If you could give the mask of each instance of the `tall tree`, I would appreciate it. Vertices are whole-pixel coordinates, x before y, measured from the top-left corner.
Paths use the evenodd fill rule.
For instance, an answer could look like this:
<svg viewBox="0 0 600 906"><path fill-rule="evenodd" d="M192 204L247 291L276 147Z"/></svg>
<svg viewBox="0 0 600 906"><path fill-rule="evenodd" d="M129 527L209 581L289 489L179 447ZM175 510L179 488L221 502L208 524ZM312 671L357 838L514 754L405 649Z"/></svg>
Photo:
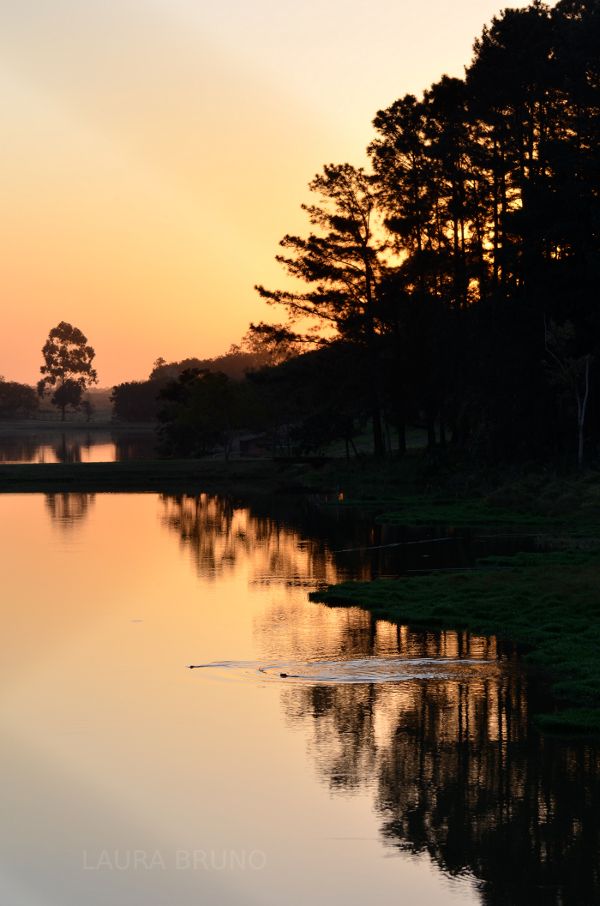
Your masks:
<svg viewBox="0 0 600 906"><path fill-rule="evenodd" d="M320 201L306 207L314 230L307 238L285 236L279 259L290 275L305 283L301 292L259 290L266 300L284 305L296 326L311 318L330 339L344 341L365 361L376 452L382 449L380 412L383 404L390 423L397 424L401 450L407 413L427 423L430 443L444 442L447 423L454 440L492 459L563 455L569 448L572 413L564 403L565 385L577 403L580 459L584 426L590 451L600 443L600 370L591 364L600 360L600 310L597 303L600 261L600 0L560 0L554 7L537 0L526 8L504 10L482 32L463 80L443 77L420 97L406 95L375 116L375 137L369 148L373 175L347 165L329 166L310 184ZM553 348L543 324L570 324L569 364L561 380L548 381L546 372ZM290 338L284 326L259 327L277 343Z"/></svg>
<svg viewBox="0 0 600 906"><path fill-rule="evenodd" d="M397 357L407 360L419 349L418 362L411 369L420 379L413 385L427 424L429 444L435 443L435 422L440 422L440 441L445 442L445 424L451 390L450 372L455 372L455 318L450 318L451 310L464 308L474 300L471 276L472 271L470 245L473 232L469 219L474 206L468 158L469 140L464 82L445 77L419 100L408 94L376 115L374 122L377 134L369 149L377 179L378 197L392 243L402 262L386 287L387 313L397 341ZM397 372L407 374L407 367L399 362ZM396 407L399 416L406 403ZM400 428L400 449L403 444Z"/></svg>
<svg viewBox="0 0 600 906"><path fill-rule="evenodd" d="M44 362L39 371L45 376L38 382L38 392L41 396L52 390L51 403L61 410L61 418L64 422L67 405L75 409L80 405L83 393L86 388L97 382L97 374L92 365L95 352L80 329L62 320L57 326L50 330L47 340L42 350Z"/></svg>
<svg viewBox="0 0 600 906"><path fill-rule="evenodd" d="M588 407L590 384L590 373L593 357L589 352L579 356L574 356L572 347L575 336L573 324L569 322L559 325L552 321L545 327L545 345L547 356L547 364L551 381L575 403L577 430L577 461L579 470L583 469L584 455L584 432Z"/></svg>
<svg viewBox="0 0 600 906"><path fill-rule="evenodd" d="M369 409L372 422L374 454L379 457L384 451L381 408L381 391L378 359L379 339L382 332L380 301L380 285L385 271L383 234L377 227L376 197L373 177L360 168L346 164L324 166L322 173L316 175L308 187L318 196L318 203L303 206L315 231L306 238L286 234L280 244L285 253L275 257L290 275L308 284L309 288L297 292L289 290L270 291L261 286L257 287L259 294L269 302L284 305L292 321L300 325L311 324L316 327L322 342L345 339L364 347L370 363L368 374Z"/></svg>

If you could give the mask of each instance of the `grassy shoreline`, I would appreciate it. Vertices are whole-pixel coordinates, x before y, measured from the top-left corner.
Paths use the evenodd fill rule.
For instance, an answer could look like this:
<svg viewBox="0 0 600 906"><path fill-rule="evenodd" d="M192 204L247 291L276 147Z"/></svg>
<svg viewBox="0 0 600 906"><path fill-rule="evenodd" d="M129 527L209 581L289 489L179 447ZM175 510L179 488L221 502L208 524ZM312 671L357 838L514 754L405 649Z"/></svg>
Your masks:
<svg viewBox="0 0 600 906"><path fill-rule="evenodd" d="M549 674L557 704L555 713L538 716L544 731L600 733L600 476L593 472L582 476L559 476L538 471L525 476L501 476L501 480L477 476L478 486L466 489L459 473L451 483L443 475L435 486L431 480L423 481L424 457L412 456L399 463L255 459L152 460L109 463L69 463L0 465L0 493L134 493L261 492L271 494L291 492L329 494L329 505L357 508L387 525L465 527L523 531L524 526L552 539L553 552L523 555L480 564L486 568L466 573L425 574L419 577L337 585L314 594L312 599L333 605L360 605L378 616L418 627L463 629L506 637L524 647L528 661Z"/></svg>
<svg viewBox="0 0 600 906"><path fill-rule="evenodd" d="M546 553L524 554L480 562L480 570L358 583L348 582L314 593L311 599L335 606L361 606L379 617L423 628L467 629L483 635L498 635L523 647L526 660L549 677L556 704L555 712L535 716L541 729L548 732L600 734L600 474L592 471L577 475L541 468L502 473L471 470L457 462L451 471L449 459L441 462L439 472L423 457L386 482L385 475L357 478L348 502L368 507L382 525L460 527L535 531L546 543ZM414 485L410 487L411 469Z"/></svg>
<svg viewBox="0 0 600 906"><path fill-rule="evenodd" d="M152 422L121 422L113 420L109 415L105 416L99 415L90 420L69 418L63 422L58 417L48 418L13 420L0 420L0 436L8 437L49 433L76 433L101 432L154 435L156 430L156 425Z"/></svg>
<svg viewBox="0 0 600 906"><path fill-rule="evenodd" d="M204 490L214 483L226 486L241 486L256 482L266 490L284 485L285 477L271 462L258 460L233 460L229 462L210 460L137 460L133 461L90 463L31 463L0 465L0 493L55 493L78 492L98 493L131 492L166 492L174 490L191 493Z"/></svg>
<svg viewBox="0 0 600 906"><path fill-rule="evenodd" d="M417 628L464 629L480 634L495 635L515 642L525 650L525 660L548 675L556 704L556 711L535 716L539 727L547 732L600 734L600 552L587 553L567 551L536 554L524 554L481 561L482 570L395 579L378 579L371 582L345 582L311 594L311 600L335 606L361 606L378 617Z"/></svg>

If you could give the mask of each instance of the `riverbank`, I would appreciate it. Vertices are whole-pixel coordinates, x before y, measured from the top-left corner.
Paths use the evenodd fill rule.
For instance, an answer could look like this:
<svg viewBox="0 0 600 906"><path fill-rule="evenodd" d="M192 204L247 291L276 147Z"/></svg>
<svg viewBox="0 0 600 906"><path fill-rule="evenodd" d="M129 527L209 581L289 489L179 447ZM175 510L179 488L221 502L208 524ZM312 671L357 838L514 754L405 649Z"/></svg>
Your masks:
<svg viewBox="0 0 600 906"><path fill-rule="evenodd" d="M210 490L212 486L241 490L250 487L272 493L305 489L297 468L267 460L228 460L134 460L115 462L81 463L27 463L0 465L0 493L65 493L70 492L103 493L125 492L192 493Z"/></svg>
<svg viewBox="0 0 600 906"><path fill-rule="evenodd" d="M525 648L527 660L548 674L558 707L550 714L538 715L539 725L546 731L600 733L600 476L594 472L579 476L535 472L525 475L474 476L468 491L462 473L436 478L424 457L412 456L399 463L256 459L153 460L100 463L69 463L0 465L0 493L62 493L143 492L192 494L202 492L311 493L321 495L321 505L366 511L381 524L415 527L465 528L522 532L524 527L539 536L547 552L481 562L474 571L431 574L416 578L382 579L367 583L347 583L318 592L313 599L332 605L360 605L379 617L419 627L465 629L512 640Z"/></svg>
<svg viewBox="0 0 600 906"><path fill-rule="evenodd" d="M590 471L579 474L532 466L528 469L476 469L472 464L429 458L426 454L406 456L401 462L387 461L379 464L338 462L326 464L316 473L306 472L304 482L316 490L326 488L338 505L358 508L370 512L377 523L397 526L484 527L533 531L573 540L580 539L600 548L600 472Z"/></svg>
<svg viewBox="0 0 600 906"><path fill-rule="evenodd" d="M538 470L526 475L473 473L456 469L450 477L443 469L435 470L424 455L413 454L399 461L348 460L316 457L266 458L140 459L112 462L0 463L0 492L74 490L101 492L112 491L162 490L165 484L189 485L190 492L213 480L230 484L259 481L264 489L324 495L328 506L346 507L368 513L380 524L403 526L477 527L482 526L522 529L590 539L600 547L600 473L591 472L581 476L559 475Z"/></svg>
<svg viewBox="0 0 600 906"><path fill-rule="evenodd" d="M512 640L524 648L526 660L548 676L557 706L552 713L535 716L541 729L565 733L600 733L600 475L594 471L575 475L542 468L516 471L471 470L443 460L438 472L425 457L412 460L413 490L406 470L390 482L384 474L358 476L347 484L343 505L368 507L379 524L401 526L437 526L450 533L455 527L491 531L535 532L545 552L479 562L477 569L466 572L430 574L417 577L344 583L313 594L313 600L332 605L359 605L381 618L424 628L459 628Z"/></svg>
<svg viewBox="0 0 600 906"><path fill-rule="evenodd" d="M121 422L113 420L108 413L107 415L93 416L89 421L80 417L75 418L71 417L62 422L59 417L16 420L0 420L0 437L6 437L52 433L110 432L117 434L123 433L130 434L154 434L157 426L152 422Z"/></svg>
<svg viewBox="0 0 600 906"><path fill-rule="evenodd" d="M417 628L444 628L461 629L511 640L523 647L526 661L547 674L556 703L555 711L534 716L543 731L567 733L600 733L600 552L563 551L535 554L521 554L511 557L480 561L478 569L466 572L434 574L405 578L343 583L311 594L312 600L335 606L359 606L369 610L377 617Z"/></svg>

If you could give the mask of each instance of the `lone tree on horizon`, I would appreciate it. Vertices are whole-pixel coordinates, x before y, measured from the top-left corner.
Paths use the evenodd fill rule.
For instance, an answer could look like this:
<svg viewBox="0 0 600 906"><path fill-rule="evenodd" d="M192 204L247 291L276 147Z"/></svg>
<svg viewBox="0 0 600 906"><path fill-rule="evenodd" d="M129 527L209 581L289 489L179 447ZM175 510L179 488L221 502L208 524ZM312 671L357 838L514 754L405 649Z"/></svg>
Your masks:
<svg viewBox="0 0 600 906"><path fill-rule="evenodd" d="M38 382L37 388L40 396L53 389L51 403L61 409L61 421L65 420L66 407L79 408L84 390L97 381L97 374L92 365L96 352L88 343L87 338L80 329L62 320L58 325L50 330L47 340L42 350L44 362L39 371L45 376Z"/></svg>

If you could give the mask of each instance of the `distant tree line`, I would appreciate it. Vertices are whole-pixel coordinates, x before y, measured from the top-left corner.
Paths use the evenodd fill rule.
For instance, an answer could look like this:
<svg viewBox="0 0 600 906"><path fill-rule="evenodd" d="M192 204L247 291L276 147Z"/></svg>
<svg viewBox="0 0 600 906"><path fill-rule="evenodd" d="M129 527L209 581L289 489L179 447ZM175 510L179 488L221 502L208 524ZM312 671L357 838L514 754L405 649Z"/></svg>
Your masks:
<svg viewBox="0 0 600 906"><path fill-rule="evenodd" d="M29 418L36 414L39 407L39 400L35 389L27 385L12 381L7 381L0 375L0 419L12 419Z"/></svg>
<svg viewBox="0 0 600 906"><path fill-rule="evenodd" d="M111 399L114 417L124 421L151 422L156 421L163 406L163 391L184 373L199 372L219 373L236 382L244 380L247 372L262 367L273 358L267 347L258 349L259 345L253 338L245 342L246 349L233 345L226 354L212 359L189 358L179 361L169 363L161 357L156 360L147 380L126 382L117 385L112 389Z"/></svg>

